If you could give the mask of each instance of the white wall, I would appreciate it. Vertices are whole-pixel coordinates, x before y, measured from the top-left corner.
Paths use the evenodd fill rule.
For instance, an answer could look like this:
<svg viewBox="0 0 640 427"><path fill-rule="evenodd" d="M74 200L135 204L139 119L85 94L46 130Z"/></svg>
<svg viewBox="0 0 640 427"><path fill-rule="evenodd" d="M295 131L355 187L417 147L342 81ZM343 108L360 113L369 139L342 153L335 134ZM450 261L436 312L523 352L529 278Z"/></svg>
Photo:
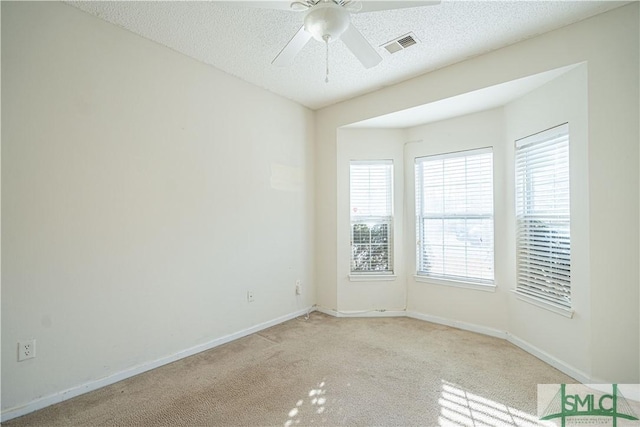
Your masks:
<svg viewBox="0 0 640 427"><path fill-rule="evenodd" d="M587 351L588 355L569 359L573 369L586 372L593 380L601 382L640 383L639 317L639 224L638 220L639 190L639 133L638 129L639 45L639 4L633 3L587 20L445 68L387 88L318 111L316 124L317 152L317 178L316 195L319 215L316 220L316 232L322 238L316 239L318 274L318 304L339 306L336 254L338 202L336 167L339 163L336 130L345 125L573 64L587 62L588 134L588 236L589 256L588 277L583 277L589 284L589 298L582 301L590 306L591 324L588 332L589 338L581 336L578 351ZM525 332L552 357L566 357L568 344L555 339L539 339ZM505 319L483 316L469 320L481 326L500 325ZM535 323L538 319L534 317L529 321Z"/></svg>
<svg viewBox="0 0 640 427"><path fill-rule="evenodd" d="M509 322L507 330L516 337L553 356L580 373L582 377L591 378L591 301L589 218L590 214L589 203L587 65L583 64L505 107L505 145L508 161L503 166L508 177L505 208L508 218L515 218L514 180L515 172L513 159L515 141L522 138L564 123L569 123L571 223L571 298L574 314L572 319L536 306L517 298L513 293L509 293ZM506 237L507 252L504 257L509 287L514 287L516 278L515 253L515 223L511 220L501 236Z"/></svg>
<svg viewBox="0 0 640 427"><path fill-rule="evenodd" d="M404 221L404 204L403 149L406 138L404 131L391 129L338 129L338 163L337 167L338 227L337 272L338 306L333 308L343 312L371 310L403 311L406 306L406 272L403 238L405 234ZM351 160L371 160L374 159L393 160L394 182L393 195L394 204L393 243L394 277L383 280L354 280L349 278L350 268L350 223L349 208L350 204L349 187L349 165Z"/></svg>
<svg viewBox="0 0 640 427"><path fill-rule="evenodd" d="M638 119L639 5L635 3L579 23L319 111L314 113L60 3L2 2L2 336L2 411L162 358L304 308L316 301L324 308L375 309L383 302L375 297L360 306L359 292L342 292L350 283L340 282L339 229L340 214L338 135L344 125L572 64L587 62L588 132L588 269L590 325L577 350L589 353L568 361L600 382L640 383L638 230L639 180ZM566 358L566 343L527 331L518 314L510 322L501 311L459 310L451 313L480 326L500 328L505 323L554 357ZM412 283L407 287L413 308L438 313L430 298L445 298L433 287ZM36 337L38 358L16 363L16 341ZM481 297L490 305L503 298L500 288ZM298 277L305 283L304 296L295 298L292 286ZM427 299L414 301L411 293L430 292ZM257 302L246 303L246 290L254 290ZM259 261L246 268L246 259L260 253ZM526 306L507 297L511 308ZM400 298L401 290L393 290L388 298Z"/></svg>
<svg viewBox="0 0 640 427"><path fill-rule="evenodd" d="M408 306L408 311L469 323L480 324L484 326L502 331L506 330L506 293L511 285L507 277L503 261L507 254L508 249L503 238L509 220L505 215L505 198L504 185L508 179L501 167L505 161L503 118L502 108L483 112L408 129L408 140L413 142L407 144L405 160L406 206L412 217L410 231L406 237L406 249L408 256ZM414 275L416 270L415 219L415 183L413 165L417 157L475 149L491 147L493 151L494 180L495 289L490 291L460 288L449 285L416 281Z"/></svg>
<svg viewBox="0 0 640 427"><path fill-rule="evenodd" d="M337 282L338 278L337 223L338 213L336 208L337 198L337 161L336 157L337 141L337 125L329 126L320 125L316 121L316 164L321 168L316 176L316 193L330 196L316 198L315 244L316 254L315 266L317 293L316 291L317 303L321 308L338 309L338 289ZM319 141L329 145L320 145Z"/></svg>
<svg viewBox="0 0 640 427"><path fill-rule="evenodd" d="M588 42L604 54L601 61L589 60L589 112L589 164L590 266L592 320L591 343L593 362L592 377L602 382L640 383L640 372L636 366L640 358L638 334L640 310L636 302L640 293L640 279L637 267L640 257L638 250L639 240L639 202L636 196L639 185L639 165L637 160L639 152L639 89L640 37L637 29L640 22L639 5L636 1L633 5L616 11L621 14L627 13L626 19L608 20L604 25L613 25L611 32L617 41L606 38L594 38Z"/></svg>
<svg viewBox="0 0 640 427"><path fill-rule="evenodd" d="M4 413L38 399L121 372L307 308L315 302L313 236L314 213L313 112L59 2L2 2L2 409ZM37 358L17 363L17 340L37 339ZM303 296L295 296L295 279L303 280ZM246 291L255 291L255 302L247 303Z"/></svg>

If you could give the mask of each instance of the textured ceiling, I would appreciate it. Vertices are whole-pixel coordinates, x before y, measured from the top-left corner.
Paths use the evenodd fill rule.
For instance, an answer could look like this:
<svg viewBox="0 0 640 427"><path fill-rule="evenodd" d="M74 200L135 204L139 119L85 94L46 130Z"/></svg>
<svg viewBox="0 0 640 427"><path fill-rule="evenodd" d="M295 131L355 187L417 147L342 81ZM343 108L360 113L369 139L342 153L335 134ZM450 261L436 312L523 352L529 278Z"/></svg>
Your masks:
<svg viewBox="0 0 640 427"><path fill-rule="evenodd" d="M352 15L352 22L378 51L383 58L383 62L371 69L365 69L340 40L330 44L330 82L325 84L325 46L312 39L297 56L292 66L284 68L270 65L274 58L302 25L304 12L250 7L240 1L162 1L158 2L118 1L67 2L71 5L198 60L313 109L324 107L407 79L569 24L620 6L629 2L603 1L443 1L439 5L356 14ZM421 43L394 54L389 54L379 45L412 31Z"/></svg>

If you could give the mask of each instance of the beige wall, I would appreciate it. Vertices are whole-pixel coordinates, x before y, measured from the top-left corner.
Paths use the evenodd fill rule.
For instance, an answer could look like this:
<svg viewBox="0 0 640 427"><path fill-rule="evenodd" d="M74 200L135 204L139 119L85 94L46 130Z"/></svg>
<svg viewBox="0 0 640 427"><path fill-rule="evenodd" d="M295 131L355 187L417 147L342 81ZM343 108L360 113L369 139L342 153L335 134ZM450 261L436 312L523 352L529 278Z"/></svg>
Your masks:
<svg viewBox="0 0 640 427"><path fill-rule="evenodd" d="M313 160L314 114L309 110L116 27L60 2L2 2L2 412L126 371L304 309L315 303L313 240ZM17 363L17 341L36 338L37 358ZM295 279L303 280L303 296L295 296ZM246 291L255 293L255 302L247 303Z"/></svg>
<svg viewBox="0 0 640 427"><path fill-rule="evenodd" d="M60 3L2 2L2 412L169 357L306 308L314 303L335 310L400 309L405 296L410 310L514 334L532 346L597 382L640 383L639 200L638 7L635 3L579 23L316 112L311 111ZM401 276L389 289L379 282L377 291L345 280L344 239L338 231L344 228L344 159L361 151L369 131L341 129L344 125L581 62L586 73L558 86L565 94L588 98L588 104L574 102L569 114L587 116L586 148L578 158L587 182L572 190L580 195L577 239L582 241L576 285L580 287L575 319L564 319L513 299L508 287L513 274L509 227L499 249L509 261L496 267L497 291L491 294L411 282L412 254L409 243L400 248ZM535 97L548 100L554 83L504 108L411 130L424 136L462 125L489 126L489 134L502 132L504 145L493 152L507 166L512 137L526 133L528 111L541 112ZM406 163L408 156L399 154L399 142L409 131L394 131L380 136L395 141L390 148L376 139L375 148ZM17 340L37 338L37 358L16 363ZM412 232L412 209L403 200L399 208L405 237ZM496 184L505 210L495 214L507 221L509 181ZM574 336L547 336L529 327L536 322ZM295 279L303 280L303 296L294 296ZM255 291L256 302L246 302L246 291ZM565 112L558 104L553 122ZM451 309L438 304L452 299ZM495 175L509 176L506 168Z"/></svg>
<svg viewBox="0 0 640 427"><path fill-rule="evenodd" d="M406 138L404 131L392 129L383 130L357 129L339 129L337 142L338 148L337 182L338 186L338 223L337 243L337 272L338 306L334 308L344 313L373 310L384 310L390 312L404 311L406 307L406 273L404 247L405 224L404 205L404 182L403 149ZM349 278L350 268L350 231L349 164L350 160L370 160L372 159L385 159L393 161L393 189L394 205L393 242L394 276L365 281Z"/></svg>
<svg viewBox="0 0 640 427"><path fill-rule="evenodd" d="M525 343L594 381L640 383L639 358L639 301L638 146L638 64L639 60L638 27L638 4L634 3L581 22L508 47L318 111L316 125L317 204L322 210L316 221L316 234L323 236L316 243L319 293L318 304L326 306L339 306L340 273L336 267L339 194L336 167L341 161L338 155L337 129L345 125L573 64L586 63L587 110L571 112L588 116L586 147L580 161L586 161L587 181L578 191L581 197L579 207L588 211L578 221L581 230L589 229L580 237L585 244L580 256L581 269L575 286L586 287L582 298L578 297L581 314L587 319L573 318L570 328L558 328L567 335L579 324L577 335L565 341L563 337L543 338L540 332L524 329L522 314L531 314L528 319L530 326L551 314L515 301L511 295L502 295L507 302L497 314L488 314L474 306L463 312L451 312L457 317L462 315L467 322L488 328L505 326L506 333L512 328L522 335ZM435 301L422 302L425 311L437 310ZM418 303L411 300L415 290L409 287L409 305ZM513 315L513 322L504 315L505 311ZM565 320L553 320L553 325L560 325ZM572 356L571 351L586 353ZM483 299L500 298L499 294ZM503 276L508 282L509 270Z"/></svg>
<svg viewBox="0 0 640 427"><path fill-rule="evenodd" d="M508 309L508 330L510 334L553 356L579 373L581 378L592 378L592 357L590 332L598 327L592 324L591 312L590 247L589 231L590 233L588 132L587 65L583 64L510 104L505 107L505 147L508 159L514 159L514 141L564 123L569 123L570 140L571 228L571 270L573 319L531 305L510 293ZM512 288L516 278L515 257L515 230L513 221L509 221L505 231L508 261L505 266L508 280L505 284ZM506 181L507 217L515 218L514 161L509 161L504 164L506 176L511 178Z"/></svg>
<svg viewBox="0 0 640 427"><path fill-rule="evenodd" d="M406 237L406 245L408 256L408 311L475 324L481 324L487 327L504 331L506 327L505 293L510 284L505 275L504 260L507 255L507 247L503 239L508 223L504 215L505 208L504 185L508 180L502 167L505 157L503 119L502 107L487 111L407 129L408 140L413 142L407 144L405 153L407 212L412 214L412 230ZM491 147L493 152L494 180L495 289L488 291L484 290L460 288L431 282L416 281L414 276L416 271L415 218L415 182L413 166L416 158L431 155Z"/></svg>

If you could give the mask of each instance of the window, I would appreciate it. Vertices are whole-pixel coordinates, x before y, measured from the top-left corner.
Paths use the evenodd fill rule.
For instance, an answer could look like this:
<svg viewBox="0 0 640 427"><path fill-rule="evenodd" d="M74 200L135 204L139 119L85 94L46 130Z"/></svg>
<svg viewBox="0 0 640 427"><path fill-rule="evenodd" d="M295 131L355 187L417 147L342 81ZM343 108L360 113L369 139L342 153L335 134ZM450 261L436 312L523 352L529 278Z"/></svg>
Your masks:
<svg viewBox="0 0 640 427"><path fill-rule="evenodd" d="M351 248L351 273L393 274L393 201L392 192L393 164L391 160L381 160L379 161L351 161L350 166Z"/></svg>
<svg viewBox="0 0 640 427"><path fill-rule="evenodd" d="M417 247L417 276L488 285L493 284L494 275L493 234L493 164L492 150L484 149L417 158L415 164L416 191Z"/></svg>
<svg viewBox="0 0 640 427"><path fill-rule="evenodd" d="M571 308L570 263L570 200L569 171L569 142L568 123L516 141L516 208L517 230L517 291L526 295L568 308Z"/></svg>

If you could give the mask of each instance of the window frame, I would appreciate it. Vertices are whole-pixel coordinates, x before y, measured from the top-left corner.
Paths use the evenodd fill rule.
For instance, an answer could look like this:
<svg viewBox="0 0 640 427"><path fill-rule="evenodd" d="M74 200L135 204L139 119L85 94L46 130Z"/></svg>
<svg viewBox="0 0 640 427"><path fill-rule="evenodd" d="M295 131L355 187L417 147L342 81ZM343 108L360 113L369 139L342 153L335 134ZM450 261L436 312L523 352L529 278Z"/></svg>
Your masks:
<svg viewBox="0 0 640 427"><path fill-rule="evenodd" d="M570 132L568 123L564 123L532 135L516 140L514 157L515 173L516 284L514 291L520 299L572 318L573 302L571 296L571 197ZM553 184L560 186L561 190L555 191L551 199L547 194L543 200L547 203L553 203L553 209L542 210L530 207L538 201L533 190L533 174L540 170L542 162L549 163L552 159L544 156L553 156L562 160L562 169L553 168L553 173L543 175L553 177ZM536 157L528 169L524 157L528 154ZM541 226L550 229L549 233L541 233ZM566 206L559 210L558 206Z"/></svg>
<svg viewBox="0 0 640 427"><path fill-rule="evenodd" d="M392 159L376 159L374 160L350 160L349 167L349 200L350 214L349 229L350 236L349 276L352 281L373 280L392 280L395 276L394 241L394 163ZM353 215L353 166L383 166L387 168L385 182L386 186L385 195L387 199L387 210L386 215ZM378 225L386 226L386 244L376 244L379 246L385 246L387 251L387 268L382 270L374 269L359 270L354 269L354 265L355 226L362 224L367 225L369 230ZM368 245L375 245L370 239ZM369 253L369 262L371 262L371 250Z"/></svg>
<svg viewBox="0 0 640 427"><path fill-rule="evenodd" d="M489 291L495 291L495 218L493 177L494 179L493 154L493 147L484 147L439 154L417 157L414 160L415 196L416 256L416 272L414 276L416 281L432 283L451 286ZM460 220L465 220L465 234L469 232L466 222L468 220L490 220L491 228L490 232L491 236L490 248L491 258L490 264L491 268L491 278L486 278L448 274L434 274L423 270L423 247L422 237L424 233L424 221L429 219ZM490 171L487 178L489 183L488 196L490 200L490 213L484 212L469 213L462 215L444 211L440 214L430 214L422 211L423 207L422 200L424 196L423 174L420 170L421 165L427 162L448 159L483 155L490 154ZM467 164L465 163L464 185L467 186L471 180L467 179ZM467 244L465 243L464 266L470 265L466 250ZM444 180L442 184L443 192L443 205L444 203L444 190L446 186ZM444 242L444 228L442 250L447 246ZM443 257L443 268L446 261Z"/></svg>

